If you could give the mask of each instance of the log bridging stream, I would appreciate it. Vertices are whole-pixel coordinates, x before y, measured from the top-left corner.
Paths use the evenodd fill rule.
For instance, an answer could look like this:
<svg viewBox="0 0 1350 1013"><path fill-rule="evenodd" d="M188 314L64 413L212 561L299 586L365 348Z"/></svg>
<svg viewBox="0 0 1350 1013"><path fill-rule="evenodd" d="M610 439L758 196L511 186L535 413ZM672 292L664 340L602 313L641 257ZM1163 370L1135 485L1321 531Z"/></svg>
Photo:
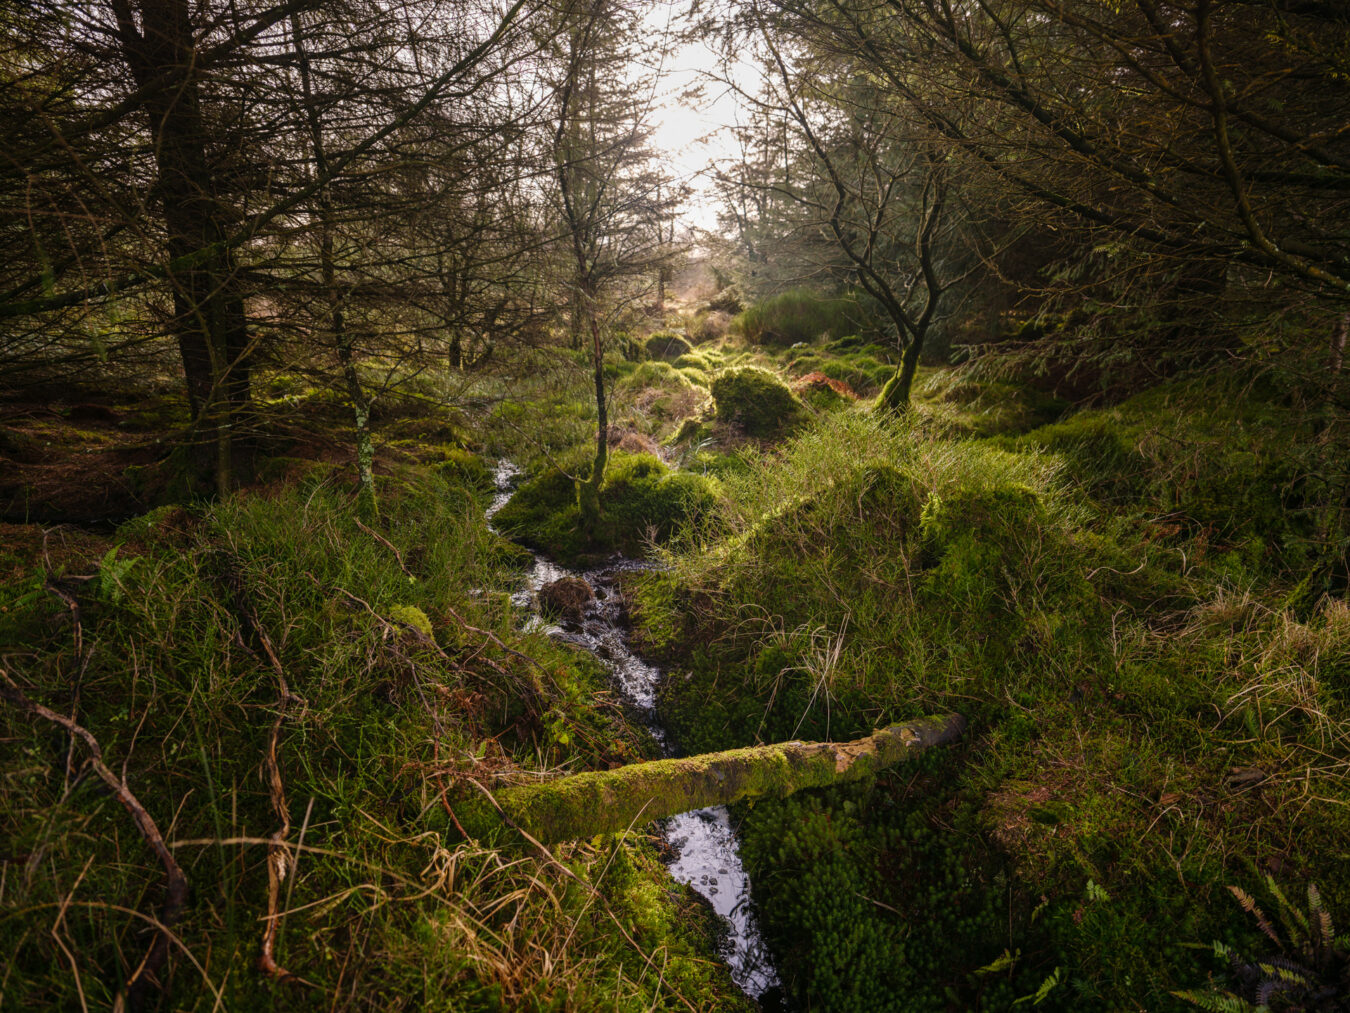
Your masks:
<svg viewBox="0 0 1350 1013"><path fill-rule="evenodd" d="M946 714L893 724L861 739L843 743L795 741L638 763L607 771L581 773L531 785L508 787L488 797L469 800L456 808L457 817L469 836L487 838L520 830L543 845L639 827L653 820L707 807L761 797L782 797L799 790L859 780L892 767L929 747L951 743L960 737L967 723L960 714Z"/></svg>

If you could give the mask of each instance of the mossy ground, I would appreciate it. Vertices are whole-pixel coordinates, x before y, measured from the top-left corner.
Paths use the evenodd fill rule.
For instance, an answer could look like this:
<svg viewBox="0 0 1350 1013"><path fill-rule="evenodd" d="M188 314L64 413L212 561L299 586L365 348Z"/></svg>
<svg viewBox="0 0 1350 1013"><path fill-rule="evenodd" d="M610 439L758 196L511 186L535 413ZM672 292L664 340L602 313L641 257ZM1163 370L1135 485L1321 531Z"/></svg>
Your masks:
<svg viewBox="0 0 1350 1013"><path fill-rule="evenodd" d="M794 1000L809 1010L1008 1009L1017 1000L1059 1010L1188 1009L1169 992L1223 973L1208 947L1215 938L1259 954L1258 934L1222 887L1315 881L1342 922L1350 915L1350 610L1325 545L1337 493L1336 431L1270 378L1174 383L1113 407L1079 411L1020 384L946 370L922 371L909 417L881 425L860 401L817 405L760 439L718 419L710 390L719 374L759 366L791 382L816 371L869 396L895 371L895 350L842 307L828 308L792 348L715 335L670 361L642 361L644 339L627 337L605 365L616 437L598 538L578 539L574 482L589 461L595 420L584 353L541 353L522 377L476 380L477 417L438 407L444 391L413 391L375 419L383 510L377 538L354 523L347 458L311 439L269 434L255 488L213 505L188 498L111 531L4 525L0 633L7 673L26 693L87 726L173 843L193 888L166 968L164 1008L226 1008L745 1009L711 952L717 929L636 837L577 843L534 856L444 834L457 801L560 769L603 768L649 754L649 740L627 725L594 660L517 628L509 603L523 551L483 523L491 458L535 450L524 485L498 522L569 562L659 545L666 570L629 581L643 649L672 666L660 703L670 728L690 752L790 738L846 739L921 713L957 709L972 719L965 742L872 782L739 808L761 919ZM93 779L66 735L4 703L2 935L13 941L0 991L25 1009L105 1005L145 952L164 877L122 808ZM287 709L278 758L300 852L276 955L313 987L270 984L255 969L266 906L266 839L277 823L261 772L277 708L276 682L254 630L266 630L301 704ZM38 438L113 458L124 442L109 426L149 437L183 421L176 394L146 404L10 426L0 456L39 470ZM278 376L259 406L349 437L342 398ZM114 464L156 500L160 456ZM696 335L696 317L663 322Z"/></svg>
<svg viewBox="0 0 1350 1013"><path fill-rule="evenodd" d="M581 529L576 487L589 471L583 446L564 459L575 470L562 471L556 463L542 458L505 507L495 516L495 523L504 532L567 565L582 565L601 561L617 552L636 558L677 532L694 530L712 508L718 492L714 478L672 470L653 454L611 452L600 494L601 522L588 534Z"/></svg>
<svg viewBox="0 0 1350 1013"><path fill-rule="evenodd" d="M967 743L913 771L880 777L876 785L758 804L743 814L747 860L768 930L798 1002L815 1010L1003 1009L1023 995L1050 1009L1187 1009L1171 992L1220 973L1209 942L1255 943L1254 927L1223 889L1235 881L1253 890L1266 869L1293 883L1316 881L1333 911L1350 911L1350 695L1350 612L1341 596L1306 588L1319 551L1310 495L1288 472L1315 462L1311 451L1290 462L1290 438L1309 422L1275 390L1194 380L1044 425L1065 406L1032 394L996 410L1003 391L931 375L909 419L884 425L857 409L822 416L775 453L748 457L723 476L724 496L699 545L669 555L670 570L638 581L636 617L647 650L674 667L661 699L668 723L689 751L789 738L841 738L913 714L954 708L973 720Z"/></svg>

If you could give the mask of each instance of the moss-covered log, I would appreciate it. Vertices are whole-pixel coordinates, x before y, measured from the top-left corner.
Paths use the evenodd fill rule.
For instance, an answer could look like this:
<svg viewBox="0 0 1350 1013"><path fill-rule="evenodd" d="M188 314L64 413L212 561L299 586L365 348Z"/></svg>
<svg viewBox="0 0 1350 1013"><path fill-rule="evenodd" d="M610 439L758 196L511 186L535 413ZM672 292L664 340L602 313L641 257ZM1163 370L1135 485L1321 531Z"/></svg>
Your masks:
<svg viewBox="0 0 1350 1013"><path fill-rule="evenodd" d="M635 764L612 770L582 773L534 785L507 787L487 797L468 800L454 809L461 825L469 835L486 839L504 830L520 829L543 844L584 838L643 825L651 820L701 808L765 796L782 797L804 788L817 788L865 778L895 765L927 747L950 743L962 735L966 720L956 713L893 724L862 739L842 743L794 741Z"/></svg>

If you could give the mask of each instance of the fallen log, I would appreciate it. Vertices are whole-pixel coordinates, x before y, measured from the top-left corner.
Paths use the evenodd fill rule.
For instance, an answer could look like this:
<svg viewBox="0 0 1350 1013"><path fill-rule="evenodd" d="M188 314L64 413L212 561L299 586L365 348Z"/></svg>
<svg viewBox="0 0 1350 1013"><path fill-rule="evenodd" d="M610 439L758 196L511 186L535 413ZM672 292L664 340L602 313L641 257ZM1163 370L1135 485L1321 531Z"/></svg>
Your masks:
<svg viewBox="0 0 1350 1013"><path fill-rule="evenodd" d="M760 797L782 797L799 790L859 780L896 765L928 747L954 742L965 729L966 721L959 713L921 718L888 726L864 738L844 743L795 741L634 764L607 771L587 772L530 785L509 787L458 803L453 811L467 836L486 840L514 830L544 845L623 830L683 812Z"/></svg>

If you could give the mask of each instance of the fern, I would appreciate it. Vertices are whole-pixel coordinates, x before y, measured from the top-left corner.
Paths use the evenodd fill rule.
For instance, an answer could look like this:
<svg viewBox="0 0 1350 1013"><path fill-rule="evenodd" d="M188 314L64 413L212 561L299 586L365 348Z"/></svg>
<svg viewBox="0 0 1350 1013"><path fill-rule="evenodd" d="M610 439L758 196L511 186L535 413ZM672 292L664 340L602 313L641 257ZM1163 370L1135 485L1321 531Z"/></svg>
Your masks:
<svg viewBox="0 0 1350 1013"><path fill-rule="evenodd" d="M1172 994L1206 1010L1265 1013L1274 1011L1336 1013L1350 1012L1350 948L1346 940L1335 937L1333 921L1314 885L1309 885L1307 913L1295 907L1271 877L1266 877L1266 888L1275 901L1275 922L1266 916L1253 897L1234 885L1229 889L1245 912L1252 916L1261 932L1277 946L1279 952L1256 960L1245 960L1220 942L1214 942L1214 952L1229 965L1236 990L1182 990Z"/></svg>

